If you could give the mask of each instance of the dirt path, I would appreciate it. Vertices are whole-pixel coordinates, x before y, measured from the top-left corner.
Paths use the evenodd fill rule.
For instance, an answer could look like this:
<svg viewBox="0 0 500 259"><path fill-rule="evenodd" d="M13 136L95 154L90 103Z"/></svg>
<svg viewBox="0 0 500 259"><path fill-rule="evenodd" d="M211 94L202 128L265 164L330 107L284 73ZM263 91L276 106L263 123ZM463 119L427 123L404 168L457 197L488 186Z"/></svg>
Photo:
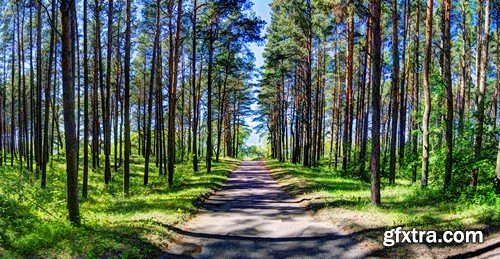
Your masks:
<svg viewBox="0 0 500 259"><path fill-rule="evenodd" d="M197 217L187 223L185 227L171 229L180 235L180 242L172 247L164 257L191 256L198 258L224 258L315 257L325 258L338 257L362 257L368 253L352 239L334 232L332 228L324 222L319 222L309 215L299 204L280 189L276 181L272 179L263 162L257 161L245 161L232 174L222 189L207 200L205 208Z"/></svg>

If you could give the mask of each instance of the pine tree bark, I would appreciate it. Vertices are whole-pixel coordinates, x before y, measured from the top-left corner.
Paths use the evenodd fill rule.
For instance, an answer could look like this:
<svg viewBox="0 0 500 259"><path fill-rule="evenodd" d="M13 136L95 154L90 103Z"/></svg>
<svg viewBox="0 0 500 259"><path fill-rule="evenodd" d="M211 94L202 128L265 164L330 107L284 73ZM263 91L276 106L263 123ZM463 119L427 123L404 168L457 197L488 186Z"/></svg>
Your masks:
<svg viewBox="0 0 500 259"><path fill-rule="evenodd" d="M14 165L14 157L16 156L15 139L15 133L16 135L15 126L15 118L14 114L15 110L15 34L15 29L16 19L12 18L12 34L11 57L11 122L10 127L11 125L10 134L10 164L12 168Z"/></svg>
<svg viewBox="0 0 500 259"><path fill-rule="evenodd" d="M346 64L346 99L344 117L344 125L343 144L342 142L343 150L342 172L345 176L347 173L347 165L349 161L349 157L351 144L352 132L352 121L353 99L353 62L354 40L354 10L351 10L348 17L347 26L347 41ZM353 1L349 1L349 8L354 8Z"/></svg>
<svg viewBox="0 0 500 259"><path fill-rule="evenodd" d="M474 158L477 162L481 157L481 151L482 147L484 126L485 114L485 99L484 97L487 84L486 79L488 70L489 52L489 46L490 12L490 0L486 0L484 18L484 29L482 39L482 41L478 42L478 55L480 55L479 62L478 84L477 97L476 96L477 104L476 118L474 129L475 129L474 150ZM476 188L479 169L475 168L472 173L470 186Z"/></svg>
<svg viewBox="0 0 500 259"><path fill-rule="evenodd" d="M100 141L99 137L100 137L99 109L99 98L98 100L100 86L102 86L102 74L100 42L100 9L98 0L95 0L94 3L94 27L95 25L94 32L95 30L93 51L94 57L93 64L94 62L93 74L92 111L93 115L92 146L92 163L93 169L99 168Z"/></svg>
<svg viewBox="0 0 500 259"><path fill-rule="evenodd" d="M126 24L125 37L124 76L124 140L125 144L124 151L124 175L123 190L125 195L128 196L129 194L130 180L130 161L131 149L130 126L130 67L131 45L131 0L126 0Z"/></svg>
<svg viewBox="0 0 500 259"><path fill-rule="evenodd" d="M406 134L407 107L407 83L406 83L409 78L406 76L410 73L407 73L407 65L408 61L406 59L407 42L410 37L409 23L409 19L411 7L409 0L404 0L404 21L403 32L404 38L403 38L402 61L403 65L402 74L400 78L400 86L401 84L400 93L400 100L399 133L399 165L401 169L404 159L406 138L405 134Z"/></svg>
<svg viewBox="0 0 500 259"><path fill-rule="evenodd" d="M494 184L495 193L500 194L500 142L499 140L498 147L496 163L496 166Z"/></svg>
<svg viewBox="0 0 500 259"><path fill-rule="evenodd" d="M151 145L151 127L153 99L153 95L155 79L155 69L157 61L156 62L157 56L157 48L159 43L160 11L160 1L158 0L156 2L156 19L155 32L152 57L151 66L151 72L149 86L148 109L147 119L146 126L146 135L145 158L144 185L148 185L149 169L150 165Z"/></svg>
<svg viewBox="0 0 500 259"><path fill-rule="evenodd" d="M389 184L395 184L396 157L397 131L398 121L399 99L399 52L398 33L399 35L398 26L398 19L399 21L397 6L398 5L397 0L393 0L392 4L392 64L391 83L392 89L391 88L392 107L391 137L390 140L390 149Z"/></svg>
<svg viewBox="0 0 500 259"><path fill-rule="evenodd" d="M421 185L423 188L427 186L428 182L429 153L429 125L431 108L430 85L430 71L431 55L432 33L433 11L433 0L427 0L426 9L426 40L424 54L424 111L422 123L423 138L422 141L423 148L422 155L422 172Z"/></svg>
<svg viewBox="0 0 500 259"><path fill-rule="evenodd" d="M465 116L465 104L466 100L465 95L470 84L470 78L468 66L469 66L469 56L466 49L469 49L469 42L468 38L467 25L466 0L462 0L461 3L462 20L461 21L462 40L462 44L460 64L461 71L460 82L459 88L457 94L458 121L458 131L460 135L463 133Z"/></svg>
<svg viewBox="0 0 500 259"><path fill-rule="evenodd" d="M193 0L192 35L192 58L191 62L192 70L191 80L192 94L191 92L192 100L192 110L193 116L192 114L193 119L192 126L192 152L193 160L192 160L194 172L198 172L198 148L197 150L198 120L197 112L198 108L197 107L198 103L196 81L196 63L197 33L196 29L197 17L197 0Z"/></svg>
<svg viewBox="0 0 500 259"><path fill-rule="evenodd" d="M419 49L420 43L420 5L417 5L416 15L415 22L415 40L413 56L413 81L412 100L411 104L413 113L411 120L411 132L412 138L411 142L412 154L412 160L416 161L418 158L418 130L417 115L420 110L419 108L420 102L419 98L420 94L420 80L419 57L420 53ZM412 168L412 182L415 183L417 178L417 166L415 162Z"/></svg>
<svg viewBox="0 0 500 259"><path fill-rule="evenodd" d="M41 187L45 189L46 183L46 175L47 165L49 158L49 131L48 133L49 126L50 104L50 95L52 72L52 68L54 51L55 37L56 30L54 25L51 30L50 38L49 55L47 74L45 89L45 114L43 130L43 147L39 150L41 150L41 154L40 161L42 166L41 181ZM52 17L56 18L56 1L52 1Z"/></svg>
<svg viewBox="0 0 500 259"><path fill-rule="evenodd" d="M380 0L371 0L371 6L370 6L372 21L372 68L372 124L372 143L371 166L371 201L373 205L380 205L381 202L380 197L380 91L381 69L381 27L380 23L381 17L381 4Z"/></svg>
<svg viewBox="0 0 500 259"><path fill-rule="evenodd" d="M76 131L75 108L75 100L73 83L72 58L71 50L73 49L72 46L73 31L71 27L71 21L76 14L72 13L74 1L68 0L61 0L60 5L62 36L61 34L62 48L61 52L62 54L61 65L63 89L64 131L65 129L66 155L67 189L67 206L69 213L69 218L72 223L76 225L80 225L80 220L78 200L78 167L77 163L78 157L78 140Z"/></svg>
<svg viewBox="0 0 500 259"><path fill-rule="evenodd" d="M206 153L206 163L207 173L211 173L212 157L213 151L212 128L212 112L213 114L212 105L212 88L213 78L214 46L217 35L218 27L217 29L218 18L210 26L209 32L208 47L208 54L207 77L207 119L206 123L207 128Z"/></svg>
<svg viewBox="0 0 500 259"><path fill-rule="evenodd" d="M105 163L104 172L105 184L108 184L111 179L110 157L111 147L111 132L110 109L111 109L110 102L111 75L111 65L112 51L113 29L113 0L108 0L108 11L107 15L108 20L107 37L107 48L106 55L107 53L106 78L105 101L105 103L103 103L104 109L103 108L104 114L103 124L104 128L104 145Z"/></svg>
<svg viewBox="0 0 500 259"><path fill-rule="evenodd" d="M35 115L34 126L35 130L34 135L35 161L37 165L36 176L41 171L41 187L45 189L46 181L46 169L43 163L42 154L42 137L41 139L42 128L41 124L42 120L42 108L41 110L42 100L42 39L42 8L41 3L37 2L37 37L36 41L37 49L36 59L37 69L36 96L35 100L36 106ZM54 15L56 10L54 1L52 1L52 15ZM49 82L51 77L50 68L48 74ZM52 58L52 53L50 53L49 58ZM51 65L49 61L49 67Z"/></svg>
<svg viewBox="0 0 500 259"><path fill-rule="evenodd" d="M311 89L312 79L312 39L313 35L312 28L312 7L311 0L307 0L306 3L307 13L308 17L306 47L307 52L305 59L305 100L306 105L305 110L305 115L304 122L305 132L303 150L303 166L307 167L311 167L311 156L312 134L312 127L311 123L312 119L312 93Z"/></svg>
<svg viewBox="0 0 500 259"><path fill-rule="evenodd" d="M443 33L444 61L444 69L443 73L445 82L446 94L446 130L445 134L446 144L445 177L444 180L444 189L446 189L450 186L451 182L452 174L453 130L453 93L451 73L451 45L450 22L451 4L451 0L443 0L443 15L444 29Z"/></svg>
<svg viewBox="0 0 500 259"><path fill-rule="evenodd" d="M88 26L87 24L88 0L84 0L83 3L83 54L84 76L84 126L84 130L83 135L84 139L83 148L83 174L82 195L83 199L88 197L88 181L89 159L89 120L89 80L88 49Z"/></svg>
<svg viewBox="0 0 500 259"><path fill-rule="evenodd" d="M169 107L168 130L168 164L167 168L168 172L168 184L171 189L173 182L174 171L176 154L175 145L175 134L176 104L178 69L179 59L180 37L181 28L182 8L182 0L177 0L177 13L175 33L175 37L173 49L173 57L168 57L172 59L171 64L173 66L171 75L170 76L171 79L169 85Z"/></svg>

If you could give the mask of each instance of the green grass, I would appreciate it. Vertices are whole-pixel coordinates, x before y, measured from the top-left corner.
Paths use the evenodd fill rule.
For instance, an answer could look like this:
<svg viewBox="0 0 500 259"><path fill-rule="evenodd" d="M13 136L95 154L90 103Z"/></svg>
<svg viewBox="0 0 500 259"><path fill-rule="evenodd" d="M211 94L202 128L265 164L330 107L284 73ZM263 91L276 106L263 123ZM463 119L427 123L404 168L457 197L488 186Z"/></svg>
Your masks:
<svg viewBox="0 0 500 259"><path fill-rule="evenodd" d="M165 177L159 175L153 161L148 187L143 185L143 157L133 156L131 168L131 195L124 198L122 190L122 168L117 172L112 171L112 181L107 187L104 183L102 168L95 172L89 172L89 188L88 199L80 199L80 209L82 220L82 227L71 226L66 219L67 215L65 204L65 167L62 157L56 157L48 170L46 190L40 189L40 184L33 173L19 170L17 166L13 167L7 166L0 167L0 257L24 257L28 256L57 257L71 257L81 255L92 257L112 256L129 257L150 257L160 255L172 238L172 233L167 227L184 222L195 213L203 197L223 184L231 171L240 163L236 160L222 159L220 163L214 163L212 174L207 174L204 165L200 163L200 172L194 173L191 168L191 163L177 164L173 187L168 189ZM82 175L80 171L79 180L81 184Z"/></svg>
<svg viewBox="0 0 500 259"><path fill-rule="evenodd" d="M381 191L382 203L381 207L373 207L370 202L370 183L351 178L342 178L338 172L325 166L311 169L289 163L280 163L276 161L268 161L267 166L285 190L297 198L309 201L308 206L317 212L322 213L331 221L338 226L350 232L354 232L372 228L390 228L394 226L402 226L408 228L447 230L470 228L479 228L491 231L500 228L500 196L495 194L491 186L481 185L474 191L468 188L452 188L448 191L444 191L440 186L430 186L423 191L417 183L412 185L409 181L398 179L395 185L390 185L383 178Z"/></svg>

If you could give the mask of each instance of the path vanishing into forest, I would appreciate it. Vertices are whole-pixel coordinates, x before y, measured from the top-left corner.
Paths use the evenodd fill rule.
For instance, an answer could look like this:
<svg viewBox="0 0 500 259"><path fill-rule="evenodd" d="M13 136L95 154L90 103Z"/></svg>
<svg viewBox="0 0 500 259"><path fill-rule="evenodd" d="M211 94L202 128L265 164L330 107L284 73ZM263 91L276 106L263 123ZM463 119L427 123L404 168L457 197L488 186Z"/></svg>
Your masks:
<svg viewBox="0 0 500 259"><path fill-rule="evenodd" d="M232 174L221 190L214 194L207 200L204 208L201 213L183 227L171 229L179 236L179 242L171 248L165 258L175 257L220 258L318 257L322 258L341 257L362 257L366 255L363 248L359 247L353 239L335 232L327 223L318 221L308 214L305 209L300 206L300 202L293 199L286 193L280 189L278 183L271 177L269 172L261 161L244 161Z"/></svg>

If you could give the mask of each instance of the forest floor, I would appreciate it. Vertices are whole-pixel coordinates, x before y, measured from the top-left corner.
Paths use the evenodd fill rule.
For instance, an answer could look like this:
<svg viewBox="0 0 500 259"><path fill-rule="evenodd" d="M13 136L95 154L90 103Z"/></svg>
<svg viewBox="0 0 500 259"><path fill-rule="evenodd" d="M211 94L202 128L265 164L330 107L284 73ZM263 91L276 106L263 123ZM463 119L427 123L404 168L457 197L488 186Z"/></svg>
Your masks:
<svg viewBox="0 0 500 259"><path fill-rule="evenodd" d="M349 236L336 233L327 223L314 219L305 209L300 206L300 202L291 198L287 193L280 189L278 183L272 177L262 161L244 161L237 170L233 172L228 180L221 189L207 199L204 208L200 214L179 228L174 229L178 237L178 244L173 246L164 257L189 256L200 258L300 258L308 257L323 258L361 258L371 254L370 247L359 246L357 242Z"/></svg>
<svg viewBox="0 0 500 259"><path fill-rule="evenodd" d="M477 256L486 258L500 255L500 198L488 190L478 188L474 194L468 193L460 195L444 192L438 187L430 187L423 191L417 186L402 180L397 180L396 185L390 186L383 181L381 193L382 199L382 205L378 208L373 207L370 202L370 183L351 178L341 177L339 173L327 168L327 166L310 169L289 163L280 163L276 161L267 161L266 165L272 175L279 183L280 187L297 200L301 201L301 206L305 207L318 219L329 223L331 227L341 234L353 236L363 246L370 247L384 256L420 257L445 258L451 256ZM453 245L400 244L390 247L383 247L383 232L399 226L408 229L445 231L446 230L482 230L485 235L485 242L481 244Z"/></svg>
<svg viewBox="0 0 500 259"><path fill-rule="evenodd" d="M197 211L203 200L224 183L230 174L239 164L239 160L221 159L220 163L214 163L212 174L207 174L204 165L200 164L200 172L193 173L191 163L177 164L173 188L168 189L165 175L159 175L152 159L148 186L143 185L144 160L141 156L133 156L131 162L131 197L124 197L122 189L122 168L116 172L112 171L112 181L106 186L103 181L102 167L96 172L89 172L89 198L80 200L80 209L82 220L82 227L71 226L66 219L65 192L65 167L63 157L55 157L48 170L46 190L39 188L40 183L34 174L25 170L21 171L18 166L11 167L7 166L0 167L0 257L73 257L77 256L94 257L156 257L166 250L174 232L170 228L190 219Z"/></svg>

